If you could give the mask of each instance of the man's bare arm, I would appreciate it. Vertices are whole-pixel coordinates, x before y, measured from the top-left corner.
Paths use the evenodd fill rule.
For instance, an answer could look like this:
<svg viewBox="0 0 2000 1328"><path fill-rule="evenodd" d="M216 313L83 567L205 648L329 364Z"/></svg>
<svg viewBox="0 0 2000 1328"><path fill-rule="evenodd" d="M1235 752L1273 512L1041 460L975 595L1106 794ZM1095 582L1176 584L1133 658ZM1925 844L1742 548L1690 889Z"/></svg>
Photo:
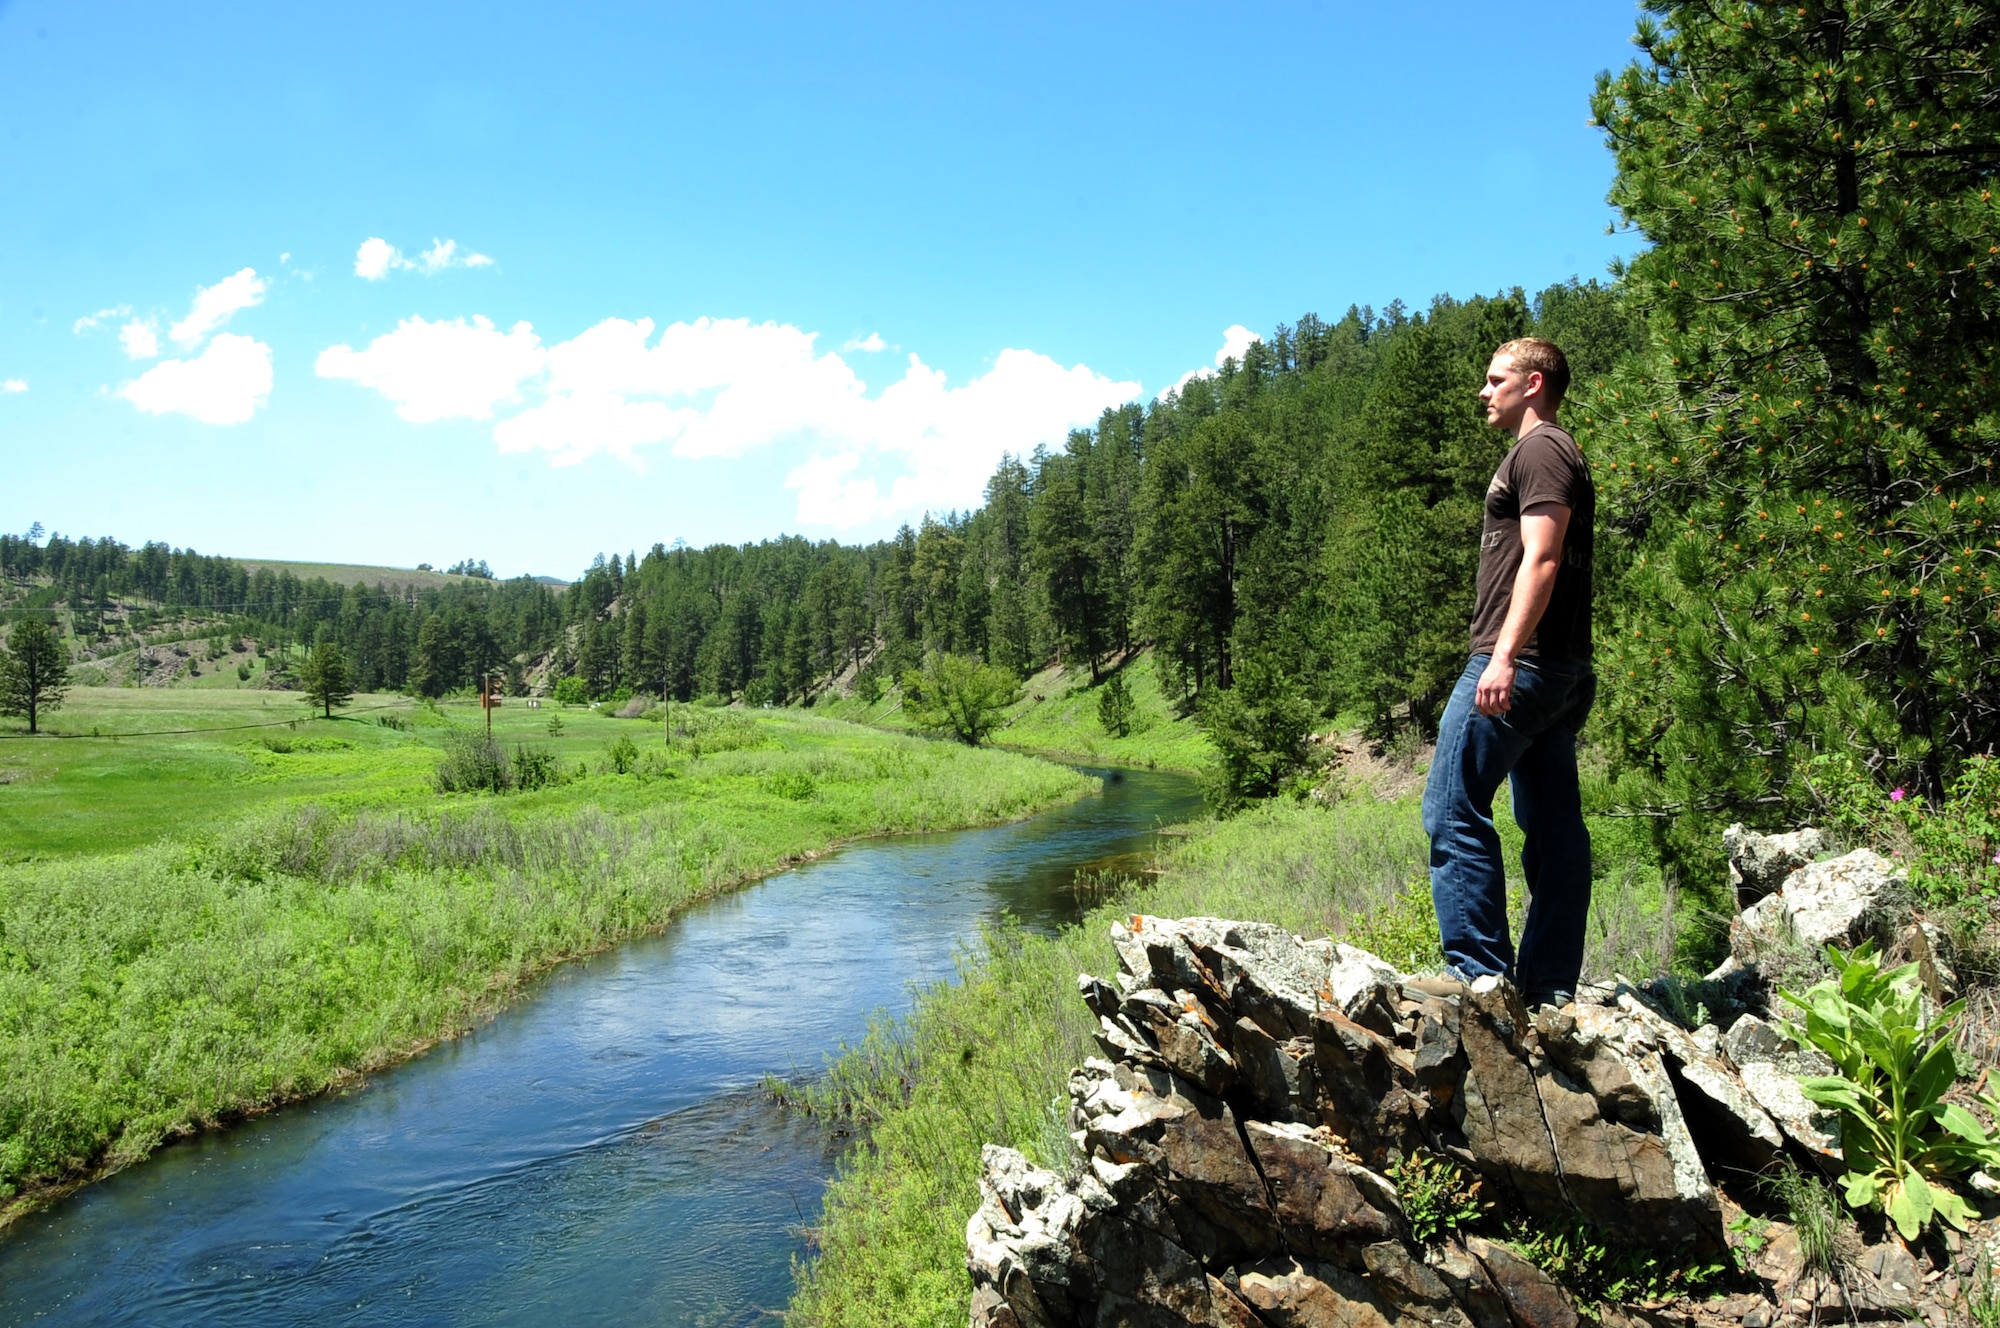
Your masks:
<svg viewBox="0 0 2000 1328"><path fill-rule="evenodd" d="M1514 582L1508 615L1503 623L1489 663L1478 682L1474 705L1483 715L1494 716L1510 709L1518 652L1537 627L1554 588L1571 511L1567 505L1552 502L1533 505L1522 513L1520 528L1523 557Z"/></svg>

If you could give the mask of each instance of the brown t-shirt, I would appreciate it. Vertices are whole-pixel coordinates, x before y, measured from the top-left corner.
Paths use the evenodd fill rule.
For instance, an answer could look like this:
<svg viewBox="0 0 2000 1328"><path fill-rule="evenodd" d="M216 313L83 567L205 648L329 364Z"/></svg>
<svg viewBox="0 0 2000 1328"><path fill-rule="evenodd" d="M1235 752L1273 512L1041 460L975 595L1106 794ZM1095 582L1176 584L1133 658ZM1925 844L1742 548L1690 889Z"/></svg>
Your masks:
<svg viewBox="0 0 2000 1328"><path fill-rule="evenodd" d="M1552 659L1589 659L1592 654L1591 615L1595 493L1588 466L1571 434L1556 425L1544 422L1520 438L1501 461L1487 492L1471 634L1471 654L1492 653L1510 608L1512 589L1524 555L1520 531L1521 512L1542 503L1558 503L1571 509L1553 591L1540 620L1519 651L1522 656Z"/></svg>

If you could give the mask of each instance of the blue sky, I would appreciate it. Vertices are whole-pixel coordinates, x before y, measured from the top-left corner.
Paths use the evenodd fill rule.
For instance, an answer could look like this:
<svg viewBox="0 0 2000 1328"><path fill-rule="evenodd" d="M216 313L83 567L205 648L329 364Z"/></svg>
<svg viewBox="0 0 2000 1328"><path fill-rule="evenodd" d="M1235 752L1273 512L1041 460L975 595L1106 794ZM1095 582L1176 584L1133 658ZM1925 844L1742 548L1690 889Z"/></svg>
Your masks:
<svg viewBox="0 0 2000 1328"><path fill-rule="evenodd" d="M1635 239L1606 233L1611 159L1585 121L1593 74L1629 61L1635 9L1621 3L1549 3L1518 14L1467 4L799 6L122 4L12 0L0 15L0 528L153 539L241 556L415 564L484 556L498 572L573 575L596 552L776 535L871 539L929 510L973 505L998 453L1055 441L1111 403L1156 395L1233 344L1302 315L1600 275Z"/></svg>

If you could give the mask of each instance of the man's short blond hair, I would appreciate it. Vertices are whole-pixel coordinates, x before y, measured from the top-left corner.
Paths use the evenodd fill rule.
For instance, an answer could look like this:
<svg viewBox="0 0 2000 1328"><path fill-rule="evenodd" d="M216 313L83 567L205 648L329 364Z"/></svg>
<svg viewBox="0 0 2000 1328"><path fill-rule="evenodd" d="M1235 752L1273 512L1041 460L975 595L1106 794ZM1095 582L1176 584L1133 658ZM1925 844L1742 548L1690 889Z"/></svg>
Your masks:
<svg viewBox="0 0 2000 1328"><path fill-rule="evenodd" d="M1498 348L1494 356L1509 356L1515 368L1523 372L1539 372L1543 378L1544 388L1552 409L1561 405L1570 382L1570 373L1565 354L1554 343L1539 338L1525 337L1511 340Z"/></svg>

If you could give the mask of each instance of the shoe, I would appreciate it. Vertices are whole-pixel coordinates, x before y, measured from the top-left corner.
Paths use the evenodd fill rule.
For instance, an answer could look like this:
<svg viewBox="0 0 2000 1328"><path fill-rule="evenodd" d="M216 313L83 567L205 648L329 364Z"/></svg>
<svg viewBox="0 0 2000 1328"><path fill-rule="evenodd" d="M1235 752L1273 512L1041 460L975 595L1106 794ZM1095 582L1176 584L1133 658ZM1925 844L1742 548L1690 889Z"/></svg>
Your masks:
<svg viewBox="0 0 2000 1328"><path fill-rule="evenodd" d="M1574 1003L1574 992L1562 990L1530 992L1523 993L1523 1000L1528 1010L1532 1012L1546 1006L1560 1008Z"/></svg>

